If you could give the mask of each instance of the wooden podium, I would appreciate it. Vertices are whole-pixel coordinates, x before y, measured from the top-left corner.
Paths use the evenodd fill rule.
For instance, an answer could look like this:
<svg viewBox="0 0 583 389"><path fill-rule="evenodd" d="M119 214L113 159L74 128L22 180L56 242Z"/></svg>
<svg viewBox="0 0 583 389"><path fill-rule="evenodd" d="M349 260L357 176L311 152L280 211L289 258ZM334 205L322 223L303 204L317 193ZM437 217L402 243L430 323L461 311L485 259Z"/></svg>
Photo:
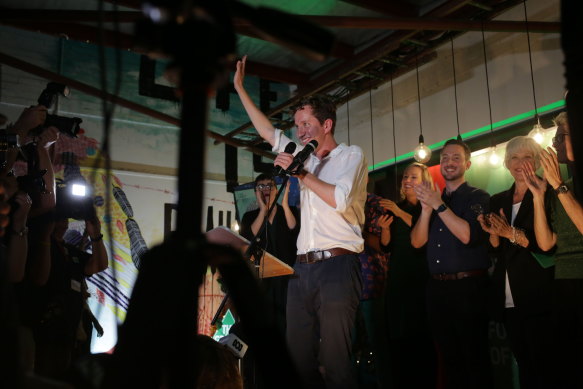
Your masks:
<svg viewBox="0 0 583 389"><path fill-rule="evenodd" d="M226 227L221 226L206 232L206 238L210 243L226 245L242 252L245 252L250 243L248 240ZM293 269L288 265L263 249L263 254L261 260L261 264L257 266L258 270L258 276L261 278L267 278L293 274Z"/></svg>

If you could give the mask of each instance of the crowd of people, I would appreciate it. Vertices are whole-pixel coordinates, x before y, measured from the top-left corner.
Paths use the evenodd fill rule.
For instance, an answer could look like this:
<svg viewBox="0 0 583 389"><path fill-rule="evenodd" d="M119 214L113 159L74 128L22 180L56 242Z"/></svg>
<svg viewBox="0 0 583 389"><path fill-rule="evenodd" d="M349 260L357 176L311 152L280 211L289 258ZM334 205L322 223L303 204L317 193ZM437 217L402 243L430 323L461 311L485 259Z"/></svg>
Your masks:
<svg viewBox="0 0 583 389"><path fill-rule="evenodd" d="M55 127L44 127L47 111L46 107L39 105L25 109L15 123L3 131L6 138L16 139L14 143L6 142L0 174L0 187L2 220L0 232L0 254L2 293L2 355L12 363L4 367L3 382L10 387L62 387L74 361L89 353L89 344L94 326L101 330L87 305L88 292L86 278L107 268L108 257L103 241L100 221L90 203L92 213L88 211L83 233L79 233L78 242L65 241L72 205L68 204L62 185L57 185L49 150L59 137L59 130ZM14 168L19 154L26 157L26 170L18 174Z"/></svg>
<svg viewBox="0 0 583 389"><path fill-rule="evenodd" d="M314 152L301 162L285 150L293 140L280 130L257 108L243 86L246 58L238 62L233 84L256 130L278 154L273 164L300 182L300 210L289 204L289 185L283 188L282 204L275 204L277 187L273 176L262 174L254 181L258 209L243 215L240 233L294 268L294 275L263 281L270 317L286 338L287 348L304 388L493 388L494 380L489 352L488 326L491 319L503 323L518 367L520 388L575 388L583 386L583 207L577 199L578 183L562 177L560 166L575 161L566 112L554 119L558 128L551 147L543 149L530 137L518 136L508 142L504 163L514 181L510 188L492 196L467 182L465 176L471 165L471 149L460 139L447 140L440 153L440 172L446 187L437 188L426 165L412 162L403 172L399 200L393 201L367 192L367 166L362 149L335 141L336 107L330 99L320 96L307 97L292 108L300 147L317 140ZM89 353L90 334L101 329L88 307L86 278L107 268L108 260L99 219L93 211L84 218L84 231L75 243L65 240L70 216L66 203L61 202L49 151L60 135L57 127L42 128L47 112L42 105L25 109L19 119L5 132L18 135L27 148L6 148L0 168L0 217L2 309L2 353L11 363L0 367L6 374L8 384L18 388L23 381L40 382L48 387L66 387L73 363ZM233 356L211 338L197 337L198 349L206 363L198 382L206 387L244 387ZM27 153L28 171L16 178L13 167L19 153ZM352 353L358 344L360 355Z"/></svg>
<svg viewBox="0 0 583 389"><path fill-rule="evenodd" d="M287 173L300 179L300 217L281 219L282 226L276 227L274 215L246 217L247 223L270 224L272 233L283 228L288 239L290 231L299 226L294 271L288 282L285 331L289 351L305 388L357 388L364 383L352 353L358 320L366 332L369 351L375 355L373 387L382 388L493 388L494 380L489 350L488 326L491 319L503 323L518 367L520 388L577 388L583 385L583 247L583 210L574 193L578 184L562 178L559 165L575 161L566 112L554 119L558 128L551 147L543 149L528 136L513 137L506 148L505 165L515 182L509 190L491 196L483 190L469 185L464 176L471 165L471 149L460 138L447 141L440 153L440 170L446 188L436 188L426 166L415 162L405 169L400 187L401 199L396 202L366 192L367 172L362 149L335 142L334 133L336 118L334 103L323 97L308 97L292 108L298 139L302 146L316 139L318 145L302 166ZM285 149L292 140L274 126L255 105L243 86L246 57L238 62L233 84L253 125L278 154L273 164L285 170L297 161ZM265 213L258 182L259 213ZM262 176L272 187L274 180ZM541 177L536 173L542 167Z"/></svg>

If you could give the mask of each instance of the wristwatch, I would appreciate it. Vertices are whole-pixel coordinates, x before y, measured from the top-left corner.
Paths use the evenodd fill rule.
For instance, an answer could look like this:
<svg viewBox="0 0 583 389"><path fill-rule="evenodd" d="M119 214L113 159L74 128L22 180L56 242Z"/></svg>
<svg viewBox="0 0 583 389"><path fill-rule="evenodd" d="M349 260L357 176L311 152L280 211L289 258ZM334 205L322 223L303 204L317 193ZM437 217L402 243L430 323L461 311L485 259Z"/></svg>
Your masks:
<svg viewBox="0 0 583 389"><path fill-rule="evenodd" d="M562 194L568 193L569 192L569 188L566 184L562 183L558 186L558 187L554 189L554 190L557 195Z"/></svg>
<svg viewBox="0 0 583 389"><path fill-rule="evenodd" d="M440 213L444 211L448 208L445 204L446 203L442 203L436 210L436 213Z"/></svg>

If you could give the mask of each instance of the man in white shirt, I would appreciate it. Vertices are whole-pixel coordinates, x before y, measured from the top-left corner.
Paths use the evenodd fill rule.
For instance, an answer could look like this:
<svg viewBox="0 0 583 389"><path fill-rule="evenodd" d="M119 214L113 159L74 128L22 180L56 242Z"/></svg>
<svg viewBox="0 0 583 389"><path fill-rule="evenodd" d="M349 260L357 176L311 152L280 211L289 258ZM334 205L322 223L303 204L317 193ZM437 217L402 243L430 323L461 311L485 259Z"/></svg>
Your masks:
<svg viewBox="0 0 583 389"><path fill-rule="evenodd" d="M312 97L303 100L293 109L298 138L303 146L313 140L318 141L318 146L305 162L305 168L297 174L301 187L301 227L297 243L298 255L294 268L295 276L289 282L287 308L287 338L289 350L306 388L355 388L357 385L351 362L351 334L362 288L360 266L357 254L363 250L361 231L364 221L364 207L366 199L366 184L367 170L362 151L359 147L335 143L334 134L336 116L334 103L326 98ZM245 61L245 57L237 65L237 71L234 78L234 86L246 111L259 134L273 146L273 150L279 153L273 164L287 169L293 161L293 155L283 152L288 143L292 141L280 130L276 130L268 119L255 105L243 87Z"/></svg>

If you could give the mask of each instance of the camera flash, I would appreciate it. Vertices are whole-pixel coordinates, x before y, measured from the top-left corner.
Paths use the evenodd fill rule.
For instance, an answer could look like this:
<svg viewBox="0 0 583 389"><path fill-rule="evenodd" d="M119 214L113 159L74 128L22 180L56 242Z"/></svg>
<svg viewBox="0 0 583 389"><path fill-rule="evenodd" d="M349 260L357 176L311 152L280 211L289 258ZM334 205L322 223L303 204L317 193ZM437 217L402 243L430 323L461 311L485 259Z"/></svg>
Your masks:
<svg viewBox="0 0 583 389"><path fill-rule="evenodd" d="M71 191L72 195L83 197L86 196L86 187L85 185L77 184L73 184L72 187Z"/></svg>

